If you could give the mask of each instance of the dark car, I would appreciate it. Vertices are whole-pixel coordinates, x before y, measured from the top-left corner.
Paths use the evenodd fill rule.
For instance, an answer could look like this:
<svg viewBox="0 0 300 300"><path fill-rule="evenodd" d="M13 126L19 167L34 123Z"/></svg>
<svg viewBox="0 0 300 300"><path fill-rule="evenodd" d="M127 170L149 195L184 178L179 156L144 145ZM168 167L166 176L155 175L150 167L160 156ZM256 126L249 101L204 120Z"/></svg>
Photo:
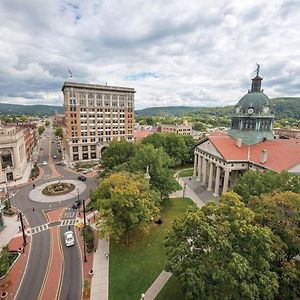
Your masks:
<svg viewBox="0 0 300 300"><path fill-rule="evenodd" d="M86 177L82 175L80 175L79 177L78 175L78 180L82 181L86 181Z"/></svg>
<svg viewBox="0 0 300 300"><path fill-rule="evenodd" d="M77 202L76 200L74 205L73 203L72 209L79 209L81 205L81 200L77 200Z"/></svg>

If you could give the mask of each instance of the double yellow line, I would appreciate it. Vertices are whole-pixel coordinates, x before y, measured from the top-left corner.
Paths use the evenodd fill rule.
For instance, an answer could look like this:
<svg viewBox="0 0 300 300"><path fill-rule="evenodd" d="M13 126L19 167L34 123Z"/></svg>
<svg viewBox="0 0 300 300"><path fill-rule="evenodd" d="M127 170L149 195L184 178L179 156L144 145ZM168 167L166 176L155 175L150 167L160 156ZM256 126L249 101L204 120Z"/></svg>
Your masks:
<svg viewBox="0 0 300 300"><path fill-rule="evenodd" d="M51 227L50 229L50 251L46 270L41 288L39 293L38 300L42 300L44 298L42 298L45 288L47 280L49 275L49 271L53 256L54 249L53 248L53 232ZM65 265L64 261L64 257L62 249L60 234L60 228L58 227L57 233L57 237L59 248L60 255L62 260L62 264L59 285L57 290L55 299L59 299L60 297L62 286L63 279L64 275L64 265ZM47 215L43 212L46 217L49 223L49 221Z"/></svg>

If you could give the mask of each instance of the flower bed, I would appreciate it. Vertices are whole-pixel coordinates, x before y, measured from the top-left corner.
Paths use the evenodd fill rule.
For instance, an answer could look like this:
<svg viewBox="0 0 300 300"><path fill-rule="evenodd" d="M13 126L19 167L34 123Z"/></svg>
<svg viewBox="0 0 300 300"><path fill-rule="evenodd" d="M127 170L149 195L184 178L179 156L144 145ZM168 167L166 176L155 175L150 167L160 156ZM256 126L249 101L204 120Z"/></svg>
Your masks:
<svg viewBox="0 0 300 300"><path fill-rule="evenodd" d="M43 194L49 196L57 196L66 194L74 190L75 189L75 185L71 183L60 182L56 182L45 187L42 191Z"/></svg>

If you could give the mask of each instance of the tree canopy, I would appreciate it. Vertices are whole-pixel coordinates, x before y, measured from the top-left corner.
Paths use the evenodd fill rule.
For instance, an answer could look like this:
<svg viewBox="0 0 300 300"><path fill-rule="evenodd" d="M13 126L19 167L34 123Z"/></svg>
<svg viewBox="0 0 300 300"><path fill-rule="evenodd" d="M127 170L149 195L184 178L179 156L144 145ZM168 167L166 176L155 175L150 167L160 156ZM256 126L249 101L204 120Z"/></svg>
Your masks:
<svg viewBox="0 0 300 300"><path fill-rule="evenodd" d="M171 158L166 154L162 148L155 149L153 145L149 144L150 145L143 145L138 148L134 156L130 160L128 165L130 171L135 172L141 172L145 173L147 166L149 167L150 183L153 188L160 193L162 198L167 198L169 194L177 189L177 183L173 176L173 172L169 168L173 163Z"/></svg>
<svg viewBox="0 0 300 300"><path fill-rule="evenodd" d="M300 222L300 195L292 192L280 192L278 193L261 195L260 197L253 197L250 201L248 206L255 212L255 221L260 225L269 227L272 231L274 235L273 240L273 247L275 255L272 266L274 271L278 274L279 282L279 291L276 297L278 299L300 299L300 271L299 264L293 259L295 256L300 254L300 230L299 226Z"/></svg>
<svg viewBox="0 0 300 300"><path fill-rule="evenodd" d="M63 134L63 132L62 127L59 127L55 128L55 135L61 138L62 138Z"/></svg>
<svg viewBox="0 0 300 300"><path fill-rule="evenodd" d="M101 156L101 162L102 166L111 170L115 167L116 167L124 163L128 162L130 158L134 155L136 147L136 145L132 143L127 142L127 141L123 139L119 142L115 141L111 142L109 147L104 150Z"/></svg>
<svg viewBox="0 0 300 300"><path fill-rule="evenodd" d="M123 240L126 246L130 246L131 234L134 230L139 229L146 231L152 221L159 213L159 195L155 191L150 190L150 186L148 181L143 174L136 174L125 172L117 172L119 173L114 173L107 178L103 180L97 189L93 194L93 198L96 198L102 222L99 224L98 228L101 236L109 236L114 239L119 240Z"/></svg>
<svg viewBox="0 0 300 300"><path fill-rule="evenodd" d="M195 145L195 143L192 136L186 135L188 136L173 134L175 133L156 133L146 137L142 140L142 144L151 144L157 149L162 147L169 156L174 159L174 163L177 164L181 163L188 162L193 152Z"/></svg>
<svg viewBox="0 0 300 300"><path fill-rule="evenodd" d="M267 171L262 173L257 171L247 171L242 177L238 179L233 189L236 193L240 195L245 203L248 203L253 196L259 196L263 194L278 192L291 191L291 192L300 193L300 176L296 176L287 172L278 173L271 171Z"/></svg>
<svg viewBox="0 0 300 300"><path fill-rule="evenodd" d="M272 299L277 291L278 283L276 273L270 270L270 263L273 258L271 234L270 229L254 224L254 213L246 207L237 194L232 192L223 195L220 200L220 204L210 203L203 207L187 213L183 219L175 221L173 228L166 239L167 267L182 283L188 299Z"/></svg>

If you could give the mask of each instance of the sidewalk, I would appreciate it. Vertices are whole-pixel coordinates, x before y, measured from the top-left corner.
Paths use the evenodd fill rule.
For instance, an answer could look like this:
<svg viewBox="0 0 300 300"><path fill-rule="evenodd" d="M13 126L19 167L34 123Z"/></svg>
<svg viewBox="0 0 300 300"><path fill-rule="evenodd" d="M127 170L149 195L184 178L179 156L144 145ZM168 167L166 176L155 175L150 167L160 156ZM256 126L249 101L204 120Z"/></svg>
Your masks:
<svg viewBox="0 0 300 300"><path fill-rule="evenodd" d="M22 178L14 181L8 181L7 184L8 187L11 187L23 184L28 182L28 181L30 177L32 166L32 162L28 162L24 172ZM0 184L0 188L6 188L6 184L5 182Z"/></svg>
<svg viewBox="0 0 300 300"><path fill-rule="evenodd" d="M109 270L109 258L110 257L106 258L105 253L109 253L109 242L105 239L99 239L98 244L97 250L94 254L93 267L94 274L92 279L91 290L90 300L108 300L108 296L109 288L108 290Z"/></svg>
<svg viewBox="0 0 300 300"><path fill-rule="evenodd" d="M0 249L2 249L2 247L8 244L14 237L21 236L22 234L19 230L20 223L17 219L17 215L15 215L11 217L3 216L5 228L0 232Z"/></svg>

